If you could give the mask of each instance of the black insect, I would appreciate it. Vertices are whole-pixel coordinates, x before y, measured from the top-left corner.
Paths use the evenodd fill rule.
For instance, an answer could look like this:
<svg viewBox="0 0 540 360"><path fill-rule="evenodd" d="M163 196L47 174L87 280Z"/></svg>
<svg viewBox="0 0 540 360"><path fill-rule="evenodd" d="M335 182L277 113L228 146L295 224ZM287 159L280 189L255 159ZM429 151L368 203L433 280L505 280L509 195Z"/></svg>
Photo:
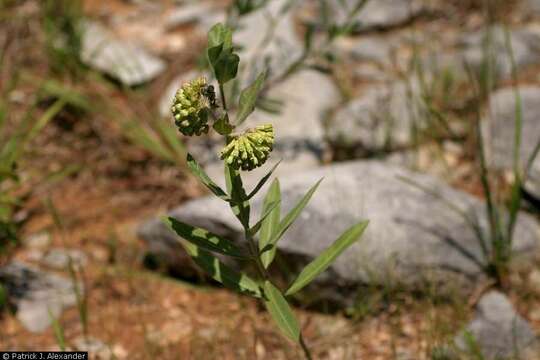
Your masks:
<svg viewBox="0 0 540 360"><path fill-rule="evenodd" d="M216 99L216 95L215 90L213 85L208 85L203 87L201 92L203 96L205 96L208 100L211 108L216 108L218 107Z"/></svg>

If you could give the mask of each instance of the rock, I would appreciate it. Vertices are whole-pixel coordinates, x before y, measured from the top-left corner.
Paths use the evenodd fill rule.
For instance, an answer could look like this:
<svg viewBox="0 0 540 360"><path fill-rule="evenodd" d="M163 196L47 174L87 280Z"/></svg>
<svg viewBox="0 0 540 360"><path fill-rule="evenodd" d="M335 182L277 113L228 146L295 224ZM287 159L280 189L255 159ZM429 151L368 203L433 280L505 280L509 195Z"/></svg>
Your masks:
<svg viewBox="0 0 540 360"><path fill-rule="evenodd" d="M414 0L378 0L376 1L368 1L363 9L361 9L353 19L356 23L354 30L356 33L380 29L386 29L404 25L412 20L422 12L423 8L421 2ZM356 0L347 0L345 2L337 1L327 2L333 15L333 20L342 25L359 2Z"/></svg>
<svg viewBox="0 0 540 360"><path fill-rule="evenodd" d="M512 72L512 64L510 55L507 48L505 30L502 26L493 26L488 33L481 31L474 33L465 35L461 41L461 45L464 49L463 54L464 61L473 69L481 73L484 62L486 44L490 44L489 39L491 39L491 58L494 63L495 67L493 75L497 78L507 78L511 76ZM510 40L517 69L521 69L527 66L540 63L540 49L538 44L540 43L540 32L524 28L520 29L515 29L510 31Z"/></svg>
<svg viewBox="0 0 540 360"><path fill-rule="evenodd" d="M338 110L328 123L327 130L327 137L330 143L337 146L363 149L366 153L370 153L397 149L411 145L413 141L415 129L425 128L427 124L427 110L421 98L421 90L418 82L413 80L409 83L401 82L395 84L374 86L370 88L360 96Z"/></svg>
<svg viewBox="0 0 540 360"><path fill-rule="evenodd" d="M214 9L210 2L195 2L193 3L183 4L174 8L166 17L164 21L166 29L170 30L180 26L186 25L198 22L206 16L210 12Z"/></svg>
<svg viewBox="0 0 540 360"><path fill-rule="evenodd" d="M409 179L439 194L470 215L476 215L482 228L487 230L483 203L468 194L453 189L433 177L416 173L378 161L359 161L330 166L303 172L281 178L282 200L282 213L285 214L316 181L324 177L322 184L298 220L278 243L282 255L297 267L312 259L328 246L347 228L360 220L369 219L370 224L362 239L341 256L320 280L331 289L344 285L359 284L403 284L420 288L427 280L451 286L458 284L464 292L485 276L481 268L485 264L481 247L474 233L461 216L450 210L446 204L414 186L405 183L401 178ZM185 222L203 227L238 241L241 237L239 224L223 201L209 197L189 202L174 210L169 214ZM181 273L190 267L174 236L159 220L151 220L140 227L139 234L148 246L149 250ZM518 219L513 247L516 256L530 254L538 242L538 227L534 219L522 213ZM256 212L261 208L261 196L257 196L253 206Z"/></svg>
<svg viewBox="0 0 540 360"><path fill-rule="evenodd" d="M120 81L123 85L132 86L139 85L153 79L165 70L165 64L161 59L150 54L142 48L137 46L133 43L123 42L115 38L102 26L96 22L85 21L82 42L81 58L82 62L89 66L105 73Z"/></svg>
<svg viewBox="0 0 540 360"><path fill-rule="evenodd" d="M530 359L530 357L522 357L527 353L527 349L531 347L535 340L535 335L530 325L516 312L506 296L498 291L490 291L482 297L477 306L476 314L474 318L467 326L465 330L471 334L483 355L486 359L514 358L519 359ZM463 333L456 338L456 344L458 348L465 351L469 350L466 339L466 335Z"/></svg>
<svg viewBox="0 0 540 360"><path fill-rule="evenodd" d="M20 262L12 262L12 263L0 269L0 281L6 286L11 301L13 301L17 309L16 317L27 330L36 333L42 332L50 326L51 322L51 317L58 318L65 309L76 304L76 298L72 282L68 279L57 275L44 272L36 268Z"/></svg>
<svg viewBox="0 0 540 360"><path fill-rule="evenodd" d="M48 251L41 260L42 264L50 268L57 270L67 270L69 266L70 260L71 260L73 267L82 267L86 265L87 261L87 257L85 253L79 250L73 249L67 249L55 248Z"/></svg>
<svg viewBox="0 0 540 360"><path fill-rule="evenodd" d="M249 70L254 73L258 73L267 68L270 68L271 74L280 74L295 60L300 56L303 47L302 43L296 34L294 21L293 17L294 9L290 9L284 13L280 13L285 6L291 6L290 1L286 0L275 0L266 2L268 3L263 9L259 9L241 18L239 24L238 29L234 31L233 39L236 45L240 46L244 50L240 52L243 64L253 63L253 68ZM271 41L266 41L268 34L271 34Z"/></svg>
<svg viewBox="0 0 540 360"><path fill-rule="evenodd" d="M487 146L487 154L492 166L499 169L513 169L513 153L515 129L515 117L516 105L514 88L504 88L493 93L490 98L489 107L489 112L482 124ZM522 166L526 165L540 140L540 101L540 87L530 86L524 86L519 89L521 99L522 117L522 134L520 151ZM540 156L537 156L531 167L530 177L529 181L525 186L531 197L540 199L540 190L537 184L540 183Z"/></svg>

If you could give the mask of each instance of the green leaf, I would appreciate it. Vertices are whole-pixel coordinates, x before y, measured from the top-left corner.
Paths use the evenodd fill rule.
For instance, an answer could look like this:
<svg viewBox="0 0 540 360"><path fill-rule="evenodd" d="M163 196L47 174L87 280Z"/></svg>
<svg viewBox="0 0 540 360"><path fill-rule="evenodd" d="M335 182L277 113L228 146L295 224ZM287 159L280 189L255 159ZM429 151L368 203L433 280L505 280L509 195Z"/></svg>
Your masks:
<svg viewBox="0 0 540 360"><path fill-rule="evenodd" d="M201 182L214 194L218 197L226 201L230 200L229 196L214 182L210 178L204 171L200 165L196 161L191 154L188 153L187 158L187 163L190 170L194 175L198 177Z"/></svg>
<svg viewBox="0 0 540 360"><path fill-rule="evenodd" d="M227 288L255 297L261 297L259 286L256 281L252 279L247 275L241 272L236 271L224 264L218 259L206 251L201 249L190 243L186 243L185 247L188 253L197 264L215 280L221 283Z"/></svg>
<svg viewBox="0 0 540 360"><path fill-rule="evenodd" d="M243 90L240 95L239 102L239 107L236 120L236 124L238 125L245 121L246 118L254 111L257 98L266 77L266 71L263 71L251 85Z"/></svg>
<svg viewBox="0 0 540 360"><path fill-rule="evenodd" d="M243 184L240 173L239 171L229 166L225 163L225 176L228 190L230 194L229 204L234 214L245 228L249 228L250 206Z"/></svg>
<svg viewBox="0 0 540 360"><path fill-rule="evenodd" d="M275 255L275 249L276 245L279 240L292 224L300 214L311 198L323 179L320 179L304 196L298 203L281 221L278 227L272 237L264 247L262 250L262 254L269 253L267 262L269 266L273 259Z"/></svg>
<svg viewBox="0 0 540 360"><path fill-rule="evenodd" d="M236 291L245 294L255 297L261 297L261 291L258 283L247 275L232 269L224 264L210 253L194 244L180 238L179 241L186 251L197 265L203 269L208 275L228 288ZM167 221L166 225L171 226Z"/></svg>
<svg viewBox="0 0 540 360"><path fill-rule="evenodd" d="M230 241L208 231L204 229L192 226L177 220L171 217L162 220L167 223L170 228L174 230L176 234L195 245L196 245L203 249L210 251L237 258L245 259L249 258L242 249Z"/></svg>
<svg viewBox="0 0 540 360"><path fill-rule="evenodd" d="M276 323L282 334L293 341L298 343L300 340L300 327L289 305L279 289L276 288L273 284L268 281L265 281L264 286L264 302L267 309Z"/></svg>
<svg viewBox="0 0 540 360"><path fill-rule="evenodd" d="M207 49L207 54L209 64L212 66L213 69L215 63L217 62L220 56L223 51L223 44L220 44L220 45L212 47Z"/></svg>
<svg viewBox="0 0 540 360"><path fill-rule="evenodd" d="M314 260L305 267L291 285L285 294L288 296L297 292L312 281L317 276L328 268L340 254L358 240L368 226L369 221L362 221L345 231L331 246L326 249Z"/></svg>
<svg viewBox="0 0 540 360"><path fill-rule="evenodd" d="M234 126L230 124L228 114L224 114L226 115L224 116L214 123L213 127L215 131L224 136L228 135L233 131L234 127Z"/></svg>
<svg viewBox="0 0 540 360"><path fill-rule="evenodd" d="M232 52L232 49L226 49L228 50L223 50L216 61L212 63L212 67L213 67L216 78L221 85L225 84L236 77L238 70L240 59L238 55Z"/></svg>
<svg viewBox="0 0 540 360"><path fill-rule="evenodd" d="M211 28L208 34L208 49L222 45L223 49L232 48L232 30L224 24L218 23Z"/></svg>
<svg viewBox="0 0 540 360"><path fill-rule="evenodd" d="M262 224L259 240L259 250L261 253L260 258L266 269L270 264L275 256L275 248L273 247L269 250L263 252L263 250L269 243L279 225L280 219L280 205L279 206L273 207L271 212L265 219ZM266 212L270 207L272 203L278 202L279 205L281 200L279 179L275 179L273 182L266 195L263 204L263 212Z"/></svg>
<svg viewBox="0 0 540 360"><path fill-rule="evenodd" d="M263 208L263 213L259 221L253 226L249 229L249 232L251 236L255 236L257 234L266 218L270 215L273 210L280 204L280 201L276 201L269 204Z"/></svg>
<svg viewBox="0 0 540 360"><path fill-rule="evenodd" d="M209 62L220 85L222 85L235 78L238 70L238 66L240 59L238 55L233 52L232 41L232 30L223 24L215 24L208 33L208 42L207 55Z"/></svg>
<svg viewBox="0 0 540 360"><path fill-rule="evenodd" d="M279 160L272 168L259 182L251 192L248 196L247 198L250 199L255 195L258 193L258 192L265 184L271 176L281 162L281 160Z"/></svg>

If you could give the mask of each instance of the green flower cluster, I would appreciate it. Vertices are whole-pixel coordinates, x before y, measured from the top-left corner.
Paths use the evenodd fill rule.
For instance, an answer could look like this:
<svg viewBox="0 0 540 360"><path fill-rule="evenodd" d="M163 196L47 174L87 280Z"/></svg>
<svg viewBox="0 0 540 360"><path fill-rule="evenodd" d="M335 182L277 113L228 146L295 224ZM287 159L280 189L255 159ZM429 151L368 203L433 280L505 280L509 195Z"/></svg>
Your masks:
<svg viewBox="0 0 540 360"><path fill-rule="evenodd" d="M187 136L198 135L208 132L209 128L207 123L211 104L208 95L209 92L213 93L213 88L208 85L205 78L201 77L183 85L176 93L171 110L175 120L175 123L181 133Z"/></svg>
<svg viewBox="0 0 540 360"><path fill-rule="evenodd" d="M274 132L272 124L267 124L248 130L242 134L237 136L232 136L228 144L220 153L220 158L226 161L229 166L236 169L251 170L264 164L273 148L274 138Z"/></svg>

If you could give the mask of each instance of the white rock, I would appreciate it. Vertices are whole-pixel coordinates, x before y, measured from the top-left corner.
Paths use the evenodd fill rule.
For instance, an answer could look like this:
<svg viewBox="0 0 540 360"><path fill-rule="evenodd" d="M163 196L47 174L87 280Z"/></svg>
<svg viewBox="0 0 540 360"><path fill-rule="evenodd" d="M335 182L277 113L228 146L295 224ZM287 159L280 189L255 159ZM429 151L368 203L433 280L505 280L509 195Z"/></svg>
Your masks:
<svg viewBox="0 0 540 360"><path fill-rule="evenodd" d="M165 70L165 63L161 59L150 54L147 51L133 43L124 42L114 38L104 27L95 22L85 21L82 41L81 60L89 66L105 73L115 78L125 85L130 86L138 85L152 80Z"/></svg>

